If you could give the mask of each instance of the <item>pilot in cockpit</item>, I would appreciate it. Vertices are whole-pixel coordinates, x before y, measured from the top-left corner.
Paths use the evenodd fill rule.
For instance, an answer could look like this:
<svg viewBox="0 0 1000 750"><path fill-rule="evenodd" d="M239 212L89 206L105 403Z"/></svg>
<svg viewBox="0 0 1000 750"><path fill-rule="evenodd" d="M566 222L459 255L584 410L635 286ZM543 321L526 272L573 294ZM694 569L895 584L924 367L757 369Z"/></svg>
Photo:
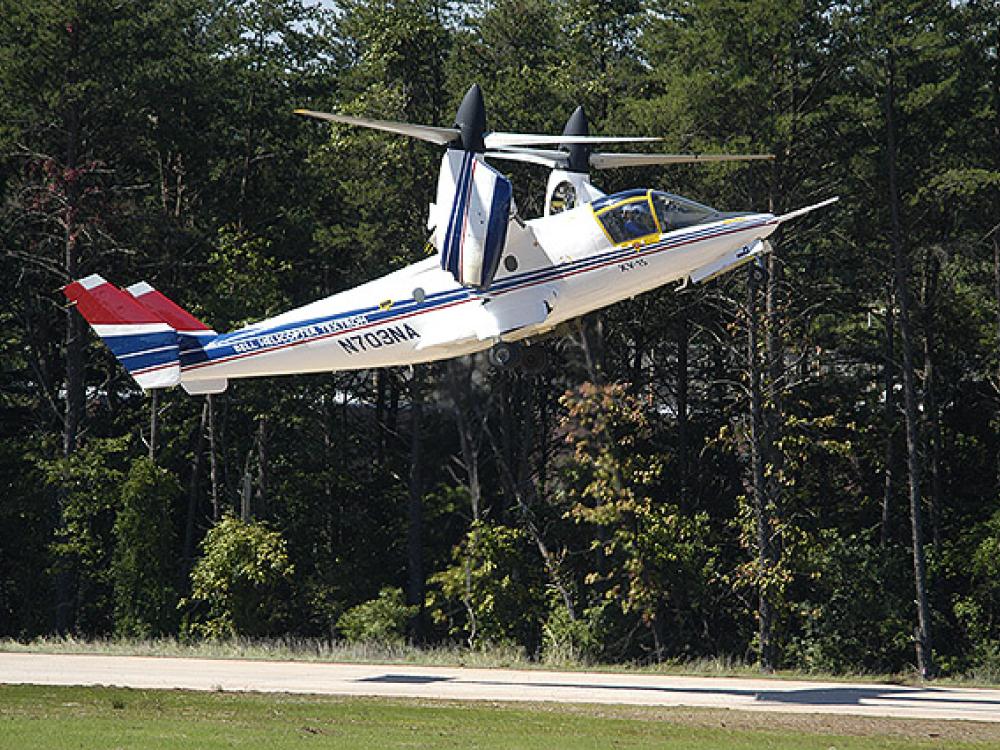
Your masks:
<svg viewBox="0 0 1000 750"><path fill-rule="evenodd" d="M623 208L623 219L625 234L631 238L638 238L655 232L655 226L646 202L627 203Z"/></svg>

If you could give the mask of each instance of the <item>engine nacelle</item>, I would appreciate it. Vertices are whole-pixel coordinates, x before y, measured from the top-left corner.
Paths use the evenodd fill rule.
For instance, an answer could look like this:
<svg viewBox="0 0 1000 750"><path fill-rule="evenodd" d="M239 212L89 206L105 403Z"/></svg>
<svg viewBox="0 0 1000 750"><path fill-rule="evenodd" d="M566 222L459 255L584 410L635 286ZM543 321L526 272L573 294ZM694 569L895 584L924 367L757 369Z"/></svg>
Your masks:
<svg viewBox="0 0 1000 750"><path fill-rule="evenodd" d="M592 185L588 174L560 169L553 169L550 173L546 189L545 216L566 211L604 196L604 193Z"/></svg>
<svg viewBox="0 0 1000 750"><path fill-rule="evenodd" d="M436 203L432 205L428 225L434 229L433 243L439 252L441 267L451 273L461 285L482 289L489 287L497 271L504 248L512 203L512 185L508 179L483 161L479 154L450 148L444 155L439 174Z"/></svg>

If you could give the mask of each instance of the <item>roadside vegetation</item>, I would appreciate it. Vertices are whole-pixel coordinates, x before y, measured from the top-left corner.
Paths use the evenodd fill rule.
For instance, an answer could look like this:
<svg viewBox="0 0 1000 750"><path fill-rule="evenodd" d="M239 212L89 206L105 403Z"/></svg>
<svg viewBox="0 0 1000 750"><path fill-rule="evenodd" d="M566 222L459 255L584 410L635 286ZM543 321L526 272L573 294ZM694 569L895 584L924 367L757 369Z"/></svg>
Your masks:
<svg viewBox="0 0 1000 750"><path fill-rule="evenodd" d="M173 638L139 639L120 638L92 639L53 636L36 638L29 641L0 640L0 652L174 657L379 664L410 664L424 666L610 672L720 677L760 677L759 664L728 658L711 658L608 663L576 658L534 660L522 648L484 644L473 649L463 644L443 644L419 646L403 641L334 641L305 638L258 639L232 638L213 640L180 640ZM781 669L769 674L775 679L915 685L923 682L916 669L894 673L842 673ZM974 672L940 677L937 684L969 687L1000 687L1000 675Z"/></svg>

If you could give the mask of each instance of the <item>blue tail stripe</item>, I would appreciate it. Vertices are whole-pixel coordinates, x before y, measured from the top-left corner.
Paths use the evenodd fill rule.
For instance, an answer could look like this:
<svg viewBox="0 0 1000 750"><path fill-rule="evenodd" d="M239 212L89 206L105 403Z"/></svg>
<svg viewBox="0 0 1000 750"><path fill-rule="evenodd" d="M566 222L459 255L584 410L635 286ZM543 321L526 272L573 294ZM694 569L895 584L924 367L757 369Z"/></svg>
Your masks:
<svg viewBox="0 0 1000 750"><path fill-rule="evenodd" d="M176 332L172 330L152 333L118 335L101 337L104 342L127 371L132 373L156 366L179 362Z"/></svg>
<svg viewBox="0 0 1000 750"><path fill-rule="evenodd" d="M178 333L177 338L178 348L182 356L187 352L201 350L213 340L218 337L218 333L206 333L204 334L188 334Z"/></svg>
<svg viewBox="0 0 1000 750"><path fill-rule="evenodd" d="M176 352L178 347L174 344L166 346L147 350L130 354L123 355L119 355L118 358L121 362L126 363L126 360L133 360L139 357L144 357L161 352Z"/></svg>
<svg viewBox="0 0 1000 750"><path fill-rule="evenodd" d="M131 373L139 370L143 370L153 366L169 364L178 362L178 353L176 347L171 347L167 349L135 355L119 359L123 366Z"/></svg>
<svg viewBox="0 0 1000 750"><path fill-rule="evenodd" d="M127 335L106 336L102 339L115 356L119 358L163 347L176 345L176 333L172 331L163 331L161 332Z"/></svg>

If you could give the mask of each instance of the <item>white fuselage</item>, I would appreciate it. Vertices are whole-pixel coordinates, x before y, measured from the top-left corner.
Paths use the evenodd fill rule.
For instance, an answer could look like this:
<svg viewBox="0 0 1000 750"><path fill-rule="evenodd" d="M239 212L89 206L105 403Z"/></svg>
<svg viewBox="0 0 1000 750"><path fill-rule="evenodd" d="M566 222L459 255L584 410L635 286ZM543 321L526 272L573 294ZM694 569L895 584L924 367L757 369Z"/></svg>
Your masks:
<svg viewBox="0 0 1000 750"><path fill-rule="evenodd" d="M569 211L520 224L511 221L499 272L486 292L461 286L432 257L362 285L216 338L203 346L181 347L182 382L197 387L197 381L407 365L458 356L488 349L499 341L522 340L545 332L563 322L671 282L685 280L695 271L772 234L779 222L771 214L753 214L697 225L619 245L612 244L588 204Z"/></svg>

